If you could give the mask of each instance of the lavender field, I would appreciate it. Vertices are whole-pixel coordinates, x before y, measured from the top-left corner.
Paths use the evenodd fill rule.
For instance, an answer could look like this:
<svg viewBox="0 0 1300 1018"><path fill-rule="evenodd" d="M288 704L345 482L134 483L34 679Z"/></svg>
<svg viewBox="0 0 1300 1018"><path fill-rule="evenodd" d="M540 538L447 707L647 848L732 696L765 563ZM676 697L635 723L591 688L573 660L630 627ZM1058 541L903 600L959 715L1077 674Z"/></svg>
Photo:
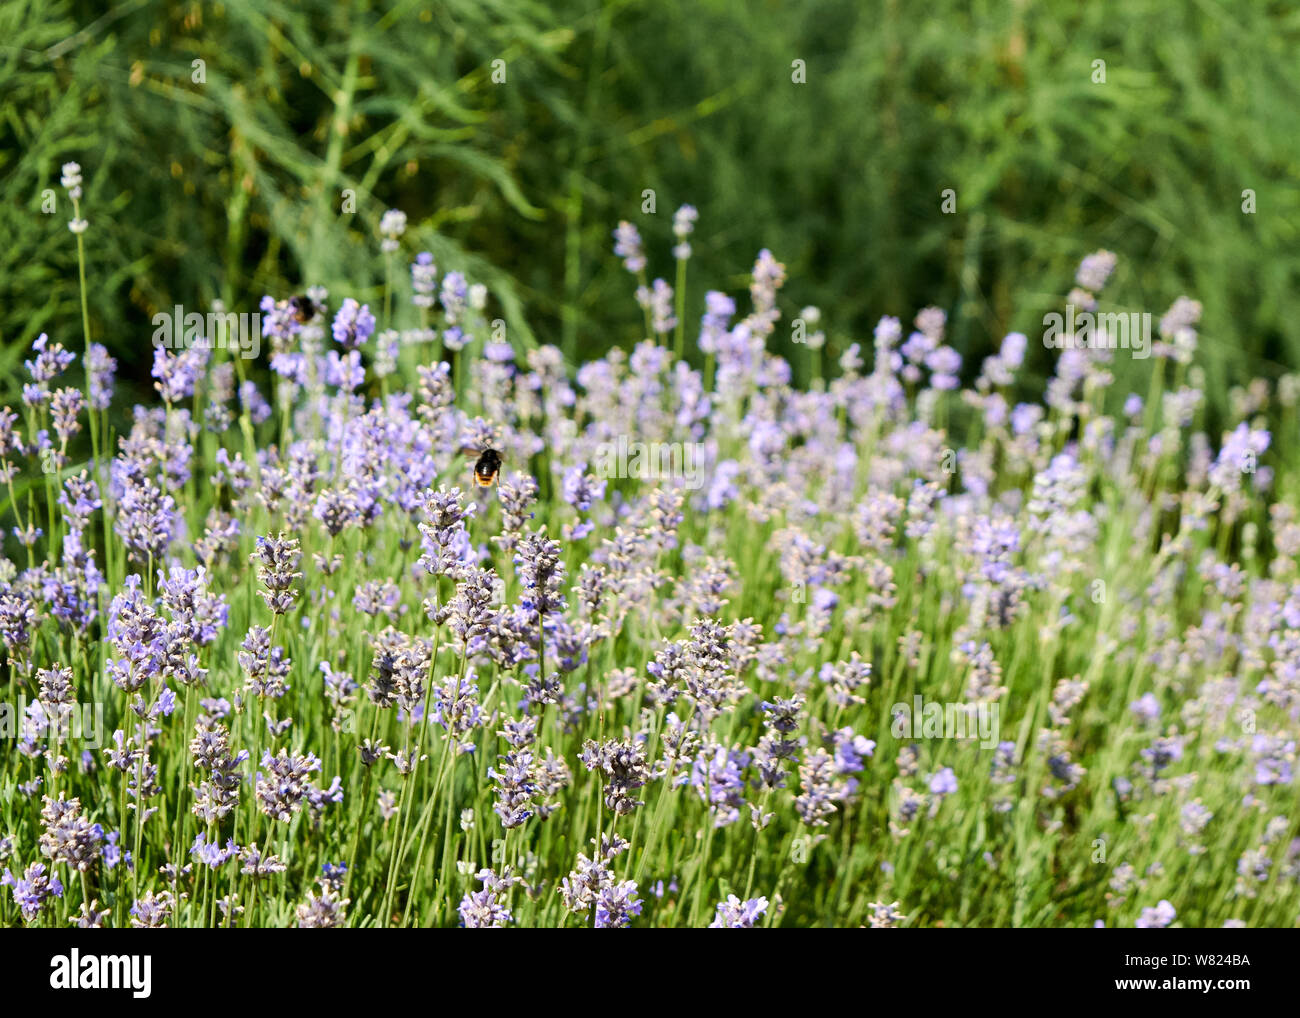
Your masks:
<svg viewBox="0 0 1300 1018"><path fill-rule="evenodd" d="M777 252L758 251L745 287L690 276L695 210L678 210L673 250L650 250L631 223L609 224L644 333L610 337L606 356L571 365L554 346L522 343L492 312L488 289L409 245L402 213L385 214L373 256L386 269L382 303L315 289L266 296L250 335L233 326L256 309L204 307L153 336L153 400L123 407L110 352L90 334L83 247L97 226L74 163L62 172L82 268L83 320L54 320L24 357L22 403L0 412L5 554L0 563L0 632L6 653L0 770L0 925L38 927L643 927L1294 926L1300 918L1300 831L1294 770L1300 705L1300 507L1295 444L1300 376L1286 375L1232 390L1227 425L1211 430L1196 342L1201 305L1173 292L1146 337L1075 323L1053 341L1012 332L982 364L962 364L939 307L897 309L834 361L822 356L829 309L779 310L800 297ZM1076 279L1061 279L1060 309L1096 311L1117 257L1083 248ZM1054 375L1032 399L1019 377L1030 343L1053 346ZM805 388L776 349L792 336L813 369ZM1147 388L1121 391L1112 373L1117 357L1137 361ZM707 295L702 320L684 314L686 281Z"/></svg>

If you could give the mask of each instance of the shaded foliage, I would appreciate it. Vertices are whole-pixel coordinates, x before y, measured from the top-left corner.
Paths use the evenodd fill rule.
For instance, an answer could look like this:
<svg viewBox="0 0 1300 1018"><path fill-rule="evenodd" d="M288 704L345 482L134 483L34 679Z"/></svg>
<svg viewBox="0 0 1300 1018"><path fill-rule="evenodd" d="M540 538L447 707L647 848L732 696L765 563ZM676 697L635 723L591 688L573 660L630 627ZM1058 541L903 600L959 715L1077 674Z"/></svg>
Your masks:
<svg viewBox="0 0 1300 1018"><path fill-rule="evenodd" d="M768 3L557 0L553 3L183 3L128 0L113 7L65 1L7 3L0 12L0 176L7 256L0 282L0 322L8 367L36 334L78 320L73 249L61 215L40 215L42 189L56 188L60 163L75 158L86 169L94 330L138 378L147 374L149 319L156 310L222 298L235 308L315 282L356 287L385 207L402 207L412 219L397 277L417 249L490 285L515 340L560 342L573 359L637 338L639 321L608 235L619 218L637 222L651 247L651 272L670 278L670 213L686 201L702 211L691 278L742 282L758 248L768 245L800 281L785 314L811 302L825 309L832 354L867 335L876 318L942 301L968 365L1013 328L1036 337L1083 252L1106 246L1120 253L1121 274L1111 288L1119 309L1161 310L1182 292L1204 301L1202 362L1219 385L1300 363L1300 336L1293 295L1300 280L1300 94L1293 68L1300 14L1283 3L1173 6L1147 0L1035 11L1018 4ZM704 287L689 284L688 319L698 320ZM1053 356L1036 345L1031 367L1045 375ZM957 214L940 211L943 189L956 191ZM657 214L641 213L644 189L656 191ZM1255 191L1258 214L1242 214L1244 190ZM341 213L344 189L356 192L356 214ZM807 83L791 82L793 60L805 61ZM377 299L383 280L377 270L362 298Z"/></svg>

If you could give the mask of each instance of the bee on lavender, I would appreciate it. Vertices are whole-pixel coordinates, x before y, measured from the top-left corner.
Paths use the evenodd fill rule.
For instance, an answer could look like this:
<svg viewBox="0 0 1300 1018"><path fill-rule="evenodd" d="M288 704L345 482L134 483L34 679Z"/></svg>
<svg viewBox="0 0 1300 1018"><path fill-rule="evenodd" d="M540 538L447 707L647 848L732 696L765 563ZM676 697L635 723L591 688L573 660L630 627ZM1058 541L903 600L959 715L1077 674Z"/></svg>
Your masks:
<svg viewBox="0 0 1300 1018"><path fill-rule="evenodd" d="M295 321L301 324L306 324L313 320L323 309L308 295L297 295L288 299L286 305Z"/></svg>
<svg viewBox="0 0 1300 1018"><path fill-rule="evenodd" d="M501 452L490 447L481 450L473 448L467 448L462 451L468 456L476 458L473 470L475 483L477 487L490 488L496 480L503 460Z"/></svg>

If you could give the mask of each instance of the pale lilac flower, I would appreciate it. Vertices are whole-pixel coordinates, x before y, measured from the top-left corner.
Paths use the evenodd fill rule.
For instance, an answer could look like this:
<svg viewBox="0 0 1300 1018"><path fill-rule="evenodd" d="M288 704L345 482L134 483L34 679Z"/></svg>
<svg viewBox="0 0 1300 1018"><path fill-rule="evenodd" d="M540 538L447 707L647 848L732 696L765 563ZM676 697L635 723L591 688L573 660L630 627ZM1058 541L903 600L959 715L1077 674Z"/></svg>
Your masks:
<svg viewBox="0 0 1300 1018"><path fill-rule="evenodd" d="M642 249L641 238L637 229L634 225L626 221L621 221L614 232L615 242L614 253L624 260L624 266L628 272L635 274L644 270L646 262Z"/></svg>
<svg viewBox="0 0 1300 1018"><path fill-rule="evenodd" d="M1136 928L1164 928L1170 926L1176 917L1176 911L1173 905L1167 900L1162 899L1156 906L1143 908L1141 914L1134 924Z"/></svg>
<svg viewBox="0 0 1300 1018"><path fill-rule="evenodd" d="M376 320L368 305L360 305L354 298L345 298L333 320L331 328L333 339L348 353L364 345L375 331Z"/></svg>
<svg viewBox="0 0 1300 1018"><path fill-rule="evenodd" d="M752 928L767 910L768 900L764 897L754 898L742 901L734 894L728 896L726 900L718 903L714 919L709 928Z"/></svg>

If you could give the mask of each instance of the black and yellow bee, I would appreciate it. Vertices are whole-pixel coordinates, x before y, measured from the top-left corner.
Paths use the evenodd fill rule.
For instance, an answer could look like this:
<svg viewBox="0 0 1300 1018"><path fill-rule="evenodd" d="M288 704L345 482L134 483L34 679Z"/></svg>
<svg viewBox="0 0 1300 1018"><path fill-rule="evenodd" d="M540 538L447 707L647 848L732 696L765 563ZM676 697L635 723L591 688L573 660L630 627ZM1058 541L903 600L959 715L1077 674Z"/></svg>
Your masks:
<svg viewBox="0 0 1300 1018"><path fill-rule="evenodd" d="M311 321L321 309L311 297L306 295L299 295L290 298L287 303L293 318L302 325Z"/></svg>
<svg viewBox="0 0 1300 1018"><path fill-rule="evenodd" d="M478 487L489 488L496 481L502 462L502 455L498 450L491 448L479 449L465 449L466 455L477 457L474 466L474 482Z"/></svg>

